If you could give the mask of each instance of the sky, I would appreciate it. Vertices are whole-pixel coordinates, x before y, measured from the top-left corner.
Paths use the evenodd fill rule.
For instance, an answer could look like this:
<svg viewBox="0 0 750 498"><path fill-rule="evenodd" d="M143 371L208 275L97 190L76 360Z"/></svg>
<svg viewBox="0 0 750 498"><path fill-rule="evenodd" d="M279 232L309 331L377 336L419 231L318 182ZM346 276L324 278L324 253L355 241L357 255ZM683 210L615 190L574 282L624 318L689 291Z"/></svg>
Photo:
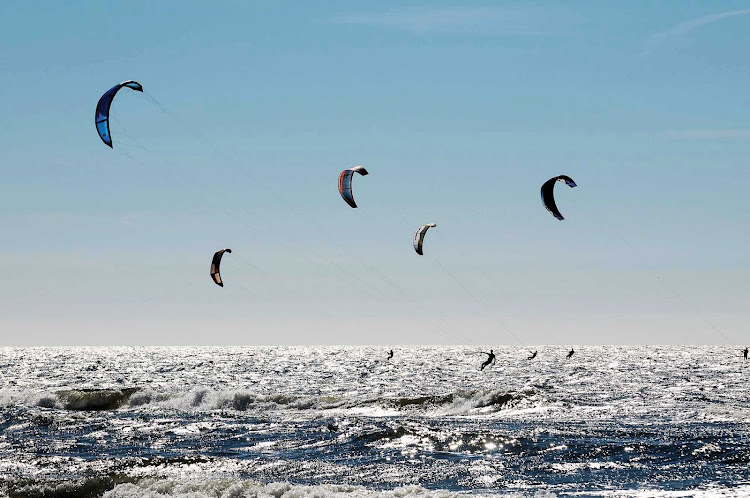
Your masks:
<svg viewBox="0 0 750 498"><path fill-rule="evenodd" d="M32 345L518 344L744 344L750 341L747 193L750 146L750 2L665 1L661 2L402 2L96 1L1 2L0 91L0 345ZM146 94L122 89L111 108L112 149L103 144L94 130L94 107L105 90L126 79L141 82ZM571 175L579 187L556 186L556 201L566 219L559 222L543 208L538 190L544 181L559 174ZM358 209L349 208L336 192L338 173L359 164L371 173L353 180ZM212 254L231 247L222 264L223 289L208 277ZM422 257L411 248L414 231L426 222L438 224L427 233Z"/></svg>

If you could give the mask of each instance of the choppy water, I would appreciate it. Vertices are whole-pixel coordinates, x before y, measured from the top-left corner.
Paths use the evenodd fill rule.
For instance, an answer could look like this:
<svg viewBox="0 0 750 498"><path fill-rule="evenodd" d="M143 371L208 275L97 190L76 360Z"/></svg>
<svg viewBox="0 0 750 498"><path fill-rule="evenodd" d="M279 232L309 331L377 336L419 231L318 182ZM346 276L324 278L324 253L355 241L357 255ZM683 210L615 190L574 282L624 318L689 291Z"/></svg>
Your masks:
<svg viewBox="0 0 750 498"><path fill-rule="evenodd" d="M750 361L744 362L738 347L690 347L581 347L570 361L564 359L567 348L540 347L537 359L526 362L527 349L500 348L496 365L480 373L477 366L485 358L464 347L397 347L394 359L386 362L386 347L194 348L0 348L0 493L10 496L207 497L369 498L452 497L457 494L547 496L750 496Z"/></svg>

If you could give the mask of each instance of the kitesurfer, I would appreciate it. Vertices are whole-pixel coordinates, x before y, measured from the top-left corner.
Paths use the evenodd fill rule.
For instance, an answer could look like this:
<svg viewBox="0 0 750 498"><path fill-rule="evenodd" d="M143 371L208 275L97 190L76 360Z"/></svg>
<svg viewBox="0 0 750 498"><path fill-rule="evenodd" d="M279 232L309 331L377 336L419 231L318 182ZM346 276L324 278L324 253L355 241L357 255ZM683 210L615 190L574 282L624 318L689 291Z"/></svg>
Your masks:
<svg viewBox="0 0 750 498"><path fill-rule="evenodd" d="M746 361L748 358L748 348L746 347L743 352L744 358Z"/></svg>
<svg viewBox="0 0 750 498"><path fill-rule="evenodd" d="M392 359L394 355L394 351L391 349L388 356L387 360L388 360Z"/></svg>
<svg viewBox="0 0 750 498"><path fill-rule="evenodd" d="M537 351L534 351L527 359L527 360L531 360L535 358L537 355Z"/></svg>
<svg viewBox="0 0 750 498"><path fill-rule="evenodd" d="M575 352L573 348L571 348L571 349L567 355L566 359L570 359L573 355Z"/></svg>
<svg viewBox="0 0 750 498"><path fill-rule="evenodd" d="M495 355L492 349L491 349L489 353L485 352L481 352L484 354L488 355L488 359L484 362L482 364L480 367L480 371L481 371L486 367L493 363L495 360Z"/></svg>

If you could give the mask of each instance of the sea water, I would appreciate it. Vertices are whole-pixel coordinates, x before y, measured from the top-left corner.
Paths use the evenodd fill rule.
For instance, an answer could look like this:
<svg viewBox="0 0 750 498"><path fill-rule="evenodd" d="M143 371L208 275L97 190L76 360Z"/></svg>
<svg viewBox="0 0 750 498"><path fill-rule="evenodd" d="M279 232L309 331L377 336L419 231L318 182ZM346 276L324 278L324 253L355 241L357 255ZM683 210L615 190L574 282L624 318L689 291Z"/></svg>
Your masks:
<svg viewBox="0 0 750 498"><path fill-rule="evenodd" d="M568 347L494 347L498 362L480 372L485 347L396 347L393 359L387 360L388 347L0 348L0 495L15 497L187 497L388 498L478 496L750 496L750 366L736 346L582 347L567 361ZM530 350L539 350L537 358L527 361Z"/></svg>

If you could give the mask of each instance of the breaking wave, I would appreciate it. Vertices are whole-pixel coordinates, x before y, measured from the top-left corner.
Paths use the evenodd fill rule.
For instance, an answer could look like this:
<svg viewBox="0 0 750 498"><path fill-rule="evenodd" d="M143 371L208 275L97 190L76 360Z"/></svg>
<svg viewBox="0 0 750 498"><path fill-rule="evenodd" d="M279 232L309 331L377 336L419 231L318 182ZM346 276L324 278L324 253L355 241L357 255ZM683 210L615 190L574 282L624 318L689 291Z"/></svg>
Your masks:
<svg viewBox="0 0 750 498"><path fill-rule="evenodd" d="M540 490L473 493L469 494L440 489L429 489L415 485L405 486L387 490L371 489L361 486L329 484L315 485L297 485L286 482L277 482L265 484L243 479L190 480L138 479L111 477L99 477L72 481L56 481L11 485L2 490L9 496L15 498L226 498L465 498L469 496L473 498L555 498L557 494ZM747 496L750 491L750 486L745 484L730 488L694 489L689 492L646 489L605 490L585 495L618 498L680 498L688 496L695 498L737 498Z"/></svg>
<svg viewBox="0 0 750 498"><path fill-rule="evenodd" d="M220 479L204 481L154 479L134 479L111 477L101 477L72 481L53 481L42 483L20 484L8 487L5 491L15 498L147 498L232 498L461 498L467 495L446 490L431 490L416 485L400 487L390 490L374 490L361 486L327 484L323 485L298 485L282 482L264 484L253 481L240 479ZM555 498L553 493L536 491L529 493L512 492L491 494L471 494L474 498L513 497Z"/></svg>
<svg viewBox="0 0 750 498"><path fill-rule="evenodd" d="M505 408L529 405L539 398L537 389L529 388L516 392L473 390L459 391L442 395L407 397L374 397L370 398L300 395L283 393L271 394L259 394L244 390L228 391L199 388L182 393L173 393L133 387L120 389L66 389L49 393L43 392L22 393L10 391L0 391L0 406L10 407L15 405L75 411L95 411L157 408L188 411L232 410L239 411L259 411L279 409L300 411L311 410L319 411L356 409L363 410L370 408L396 412L411 411L429 412L437 411L443 414L457 414L476 412L494 412Z"/></svg>
<svg viewBox="0 0 750 498"><path fill-rule="evenodd" d="M146 497L153 498L168 497L201 498L205 497L250 498L266 497L271 498L442 498L454 498L465 497L465 495L445 490L431 490L418 486L407 486L384 491L371 490L361 486L337 485L321 485L311 486L293 485L289 483L279 483L261 484L249 481L227 480L220 480L211 482L191 483L168 481L147 481L137 484L120 484L111 491L104 494L104 498L137 498ZM555 494L544 492L530 494L512 493L471 495L477 497L521 497L532 496L542 498L553 498Z"/></svg>

